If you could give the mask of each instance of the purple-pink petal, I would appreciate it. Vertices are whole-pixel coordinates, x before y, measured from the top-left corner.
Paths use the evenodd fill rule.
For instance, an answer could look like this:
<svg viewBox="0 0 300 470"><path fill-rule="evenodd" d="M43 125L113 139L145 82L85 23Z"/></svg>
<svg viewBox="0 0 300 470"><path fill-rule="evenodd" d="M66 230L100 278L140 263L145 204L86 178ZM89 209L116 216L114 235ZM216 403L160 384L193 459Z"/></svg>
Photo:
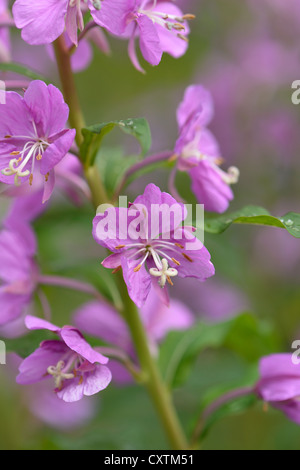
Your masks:
<svg viewBox="0 0 300 470"><path fill-rule="evenodd" d="M81 333L76 328L66 326L61 329L60 333L61 337L68 347L84 358L92 364L97 363L103 364L107 364L109 358L107 358L92 348L83 337Z"/></svg>
<svg viewBox="0 0 300 470"><path fill-rule="evenodd" d="M199 164L190 171L190 175L192 182L192 189L199 203L204 204L205 210L215 212L222 213L226 211L229 206L229 202L234 199L233 193L230 187L222 178L219 172L213 168L208 160L202 160Z"/></svg>
<svg viewBox="0 0 300 470"><path fill-rule="evenodd" d="M44 341L38 349L25 359L24 359L19 368L19 374L17 377L17 383L24 385L28 384L32 384L48 378L47 369L51 366L56 366L66 352L68 352L68 348L62 341L56 340L51 340L49 341Z"/></svg>
<svg viewBox="0 0 300 470"><path fill-rule="evenodd" d="M65 16L67 12L68 0L41 0L37 1L27 0L16 0L13 6L13 15L17 28L22 29L22 36L23 40L32 45L45 44L51 43L63 33L65 25Z"/></svg>
<svg viewBox="0 0 300 470"><path fill-rule="evenodd" d="M151 288L151 276L147 271L144 264L136 273L134 270L138 263L137 261L129 260L125 257L122 257L122 266L124 279L128 289L129 296L135 303L138 307L142 307L146 300Z"/></svg>

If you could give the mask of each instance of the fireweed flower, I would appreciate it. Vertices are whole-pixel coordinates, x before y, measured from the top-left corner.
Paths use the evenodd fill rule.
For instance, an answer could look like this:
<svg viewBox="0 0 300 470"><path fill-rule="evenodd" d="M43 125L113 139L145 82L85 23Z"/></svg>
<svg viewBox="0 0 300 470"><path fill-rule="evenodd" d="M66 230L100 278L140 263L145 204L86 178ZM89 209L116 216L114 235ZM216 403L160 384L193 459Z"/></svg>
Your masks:
<svg viewBox="0 0 300 470"><path fill-rule="evenodd" d="M177 203L175 199L167 193L161 192L159 188L153 184L149 184L146 188L143 195L139 196L128 209L111 207L103 214L99 214L94 218L93 227L93 237L100 244L114 253L103 261L104 267L116 270L122 268L124 278L130 297L141 308L148 296L152 285L156 288L161 286L160 294L168 304L166 284L172 285L175 277L193 277L203 281L214 275L214 268L210 260L210 254L200 241L191 232L191 228L180 226L187 215L184 205ZM174 212L174 218L169 214Z"/></svg>
<svg viewBox="0 0 300 470"><path fill-rule="evenodd" d="M34 235L29 226L20 223L17 231L17 222L13 228L6 228L0 231L0 327L7 326L11 324L24 314L29 306L36 286L36 275L38 270L33 258L36 250Z"/></svg>
<svg viewBox="0 0 300 470"><path fill-rule="evenodd" d="M266 402L277 409L281 410L287 417L298 424L300 424L300 365L293 364L291 354L285 353L287 354L275 354L262 358L260 362L260 379L255 387L255 391L258 396Z"/></svg>
<svg viewBox="0 0 300 470"><path fill-rule="evenodd" d="M77 402L85 396L91 396L99 392L107 387L111 380L111 371L104 365L108 363L108 359L90 346L81 334L79 330L70 326L66 326L60 328L44 320L31 316L27 316L25 320L26 326L31 330L44 329L57 334L59 338L58 340L47 340L42 342L39 348L35 351L22 362L19 368L20 373L17 378L17 383L24 385L36 383L51 377L54 381L55 390L57 397L67 402Z"/></svg>
<svg viewBox="0 0 300 470"><path fill-rule="evenodd" d="M134 65L138 70L144 72L138 61L135 49L135 39L139 37L140 48L144 59L152 65L159 65L164 51L176 58L180 57L186 52L188 45L188 41L187 36L189 32L187 21L195 17L189 14L183 14L181 10L171 2L166 1L148 0L126 0L122 1L110 0L102 0L104 1L95 2L90 6L91 12L95 22L107 29L114 34L125 38L129 38L129 55Z"/></svg>
<svg viewBox="0 0 300 470"><path fill-rule="evenodd" d="M98 13L101 7L102 16L109 21L109 25L119 24L121 14L128 10L125 0L40 0L36 3L31 0L16 0L13 6L13 15L16 26L22 30L22 37L24 41L32 45L50 44L54 41L65 31L72 43L78 46L78 30L82 31L84 27L83 14L90 10L95 20L99 24L94 12Z"/></svg>
<svg viewBox="0 0 300 470"><path fill-rule="evenodd" d="M227 173L219 167L223 161L220 155L220 151L217 141L207 127L213 116L213 102L210 93L200 85L193 85L187 88L183 100L179 106L177 112L177 120L180 134L175 147L175 154L177 158L177 169L188 172L192 181L192 189L198 201L204 205L206 210L222 213L228 208L229 203L234 197L230 185L238 182L239 174L239 170L235 167L230 167Z"/></svg>
<svg viewBox="0 0 300 470"><path fill-rule="evenodd" d="M69 110L60 91L52 85L47 86L44 82L36 80L30 83L23 97L14 92L6 92L6 103L0 106L0 181L10 185L14 184L17 186L26 182L32 184L35 174L41 174L44 179L44 187L43 202L47 201L50 197L54 188L55 182L54 168L65 156L73 143L75 135L75 130L65 129L65 125L68 118Z"/></svg>
<svg viewBox="0 0 300 470"><path fill-rule="evenodd" d="M31 0L16 0L13 6L13 15L17 28L22 29L22 36L23 40L32 45L48 44L52 42L56 39L64 32L65 28L72 42L77 43L77 29L82 30L84 26L81 6L85 3L78 0L41 0L34 2Z"/></svg>
<svg viewBox="0 0 300 470"><path fill-rule="evenodd" d="M111 306L103 302L93 301L84 305L77 310L74 315L74 322L77 327L88 334L99 338L124 352L136 362L136 357L129 329L126 323L117 311ZM146 331L150 347L153 354L157 354L157 346L163 339L169 331L176 330L184 330L192 326L194 322L194 317L191 311L180 301L172 300L170 304L170 308L167 308L152 289L144 305L139 312ZM131 377L120 363L111 360L110 364L113 377L118 383L122 383L131 381Z"/></svg>

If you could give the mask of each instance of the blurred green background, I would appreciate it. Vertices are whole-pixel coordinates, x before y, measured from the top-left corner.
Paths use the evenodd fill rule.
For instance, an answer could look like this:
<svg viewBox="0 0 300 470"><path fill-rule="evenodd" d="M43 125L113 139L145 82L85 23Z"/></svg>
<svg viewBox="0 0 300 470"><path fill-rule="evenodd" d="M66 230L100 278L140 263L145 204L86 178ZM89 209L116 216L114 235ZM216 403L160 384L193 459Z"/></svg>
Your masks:
<svg viewBox="0 0 300 470"><path fill-rule="evenodd" d="M128 59L125 43L110 37L112 55L107 57L95 49L92 65L76 77L80 96L88 123L143 116L149 120L153 136L153 152L173 148L177 136L176 109L187 86L194 83L203 83L215 97L216 115L212 127L227 161L225 165L237 165L241 170L241 182L234 188L235 198L230 211L248 204L259 204L279 216L291 210L300 212L299 193L300 109L291 103L291 82L299 78L299 18L295 18L286 2L251 1L227 0L188 1L188 11L198 16L192 24L189 51L179 61L165 55L159 67L152 68L146 64L147 75L137 73ZM300 258L299 241L279 229L235 226L222 235L206 235L206 244L212 255L219 282L245 298L241 311L250 311L268 332L269 343L258 345L245 332L245 349L241 355L236 353L244 347L204 351L198 358L185 385L175 390L175 401L187 431L191 433L195 415L210 388L230 389L256 376L257 360L261 354L290 351L292 341L300 336L300 293L299 286ZM139 387L110 387L98 396L93 418L82 427L69 431L61 431L47 426L32 415L28 407L28 396L14 384L14 373L0 365L0 449L166 449L167 445L151 403L145 391ZM74 208L65 199L59 199L35 224L39 242L38 259L43 273L52 273L89 280L103 288L99 264L102 253L91 237L91 223L94 213L90 207ZM300 428L275 410L264 411L262 402L248 409L220 419L212 428L202 443L204 449L300 449ZM53 321L61 325L70 322L70 313L89 297L51 287L45 289L53 311ZM133 197L151 180L166 189L166 169L131 185L127 193ZM106 143L118 148L125 141L116 130ZM179 187L183 195L188 194L188 181L179 175ZM134 143L126 141L128 153L136 152ZM221 292L215 291L219 304L226 303ZM197 316L202 316L200 299ZM255 353L246 354L253 346Z"/></svg>

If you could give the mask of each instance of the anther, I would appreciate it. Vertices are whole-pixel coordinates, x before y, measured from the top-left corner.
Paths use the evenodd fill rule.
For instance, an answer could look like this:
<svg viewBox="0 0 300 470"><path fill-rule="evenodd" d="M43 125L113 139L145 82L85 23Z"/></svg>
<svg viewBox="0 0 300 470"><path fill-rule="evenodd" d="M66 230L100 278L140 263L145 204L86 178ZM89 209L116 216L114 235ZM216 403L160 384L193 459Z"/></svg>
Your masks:
<svg viewBox="0 0 300 470"><path fill-rule="evenodd" d="M119 266L112 271L112 274L116 274L118 272L122 269L122 266L121 265Z"/></svg>
<svg viewBox="0 0 300 470"><path fill-rule="evenodd" d="M193 20L197 17L195 15L191 14L184 14L182 18L184 19L182 20L187 20L190 21L188 20Z"/></svg>
<svg viewBox="0 0 300 470"><path fill-rule="evenodd" d="M193 262L193 259L191 257L184 253L182 253L182 254L186 260L190 261L188 262Z"/></svg>
<svg viewBox="0 0 300 470"><path fill-rule="evenodd" d="M184 249L184 246L178 243L174 243L174 245L181 249Z"/></svg>
<svg viewBox="0 0 300 470"><path fill-rule="evenodd" d="M178 38L184 40L185 42L189 42L189 39L185 36L179 33L177 35Z"/></svg>

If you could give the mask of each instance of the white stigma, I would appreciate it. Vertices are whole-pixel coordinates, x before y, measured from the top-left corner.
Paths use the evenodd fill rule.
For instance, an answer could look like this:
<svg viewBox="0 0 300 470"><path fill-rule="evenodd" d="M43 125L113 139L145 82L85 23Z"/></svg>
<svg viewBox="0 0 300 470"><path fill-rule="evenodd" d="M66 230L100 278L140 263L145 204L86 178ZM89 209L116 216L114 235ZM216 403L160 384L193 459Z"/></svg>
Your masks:
<svg viewBox="0 0 300 470"><path fill-rule="evenodd" d="M178 271L174 268L169 267L167 259L163 258L161 261L161 269L157 268L151 268L149 271L151 275L155 277L159 277L159 284L162 288L165 287L167 281L168 282L172 285L171 277L174 277L178 275Z"/></svg>
<svg viewBox="0 0 300 470"><path fill-rule="evenodd" d="M49 366L47 370L48 374L52 375L54 379L56 388L61 389L64 380L72 379L76 376L73 373L69 373L64 371L65 365L64 361L59 361L56 366Z"/></svg>

